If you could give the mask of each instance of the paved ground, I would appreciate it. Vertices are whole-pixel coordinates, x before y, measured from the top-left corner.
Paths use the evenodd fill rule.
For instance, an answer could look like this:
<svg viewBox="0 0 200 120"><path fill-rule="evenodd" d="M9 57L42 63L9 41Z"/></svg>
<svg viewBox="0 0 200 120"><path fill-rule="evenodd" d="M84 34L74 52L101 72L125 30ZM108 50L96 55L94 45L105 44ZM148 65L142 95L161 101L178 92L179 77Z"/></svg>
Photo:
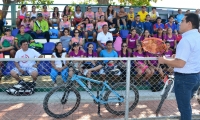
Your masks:
<svg viewBox="0 0 200 120"><path fill-rule="evenodd" d="M54 119L50 117L44 112L42 102L44 97L46 93L44 92L38 92L35 94L31 96L10 96L2 92L0 92L0 120L52 120ZM64 119L63 120L105 120L115 119L117 120L121 118L121 119L125 116L119 116L113 115L106 110L104 106L101 107L102 118L98 117L97 112L97 105L93 103L89 96L84 92L81 92L81 96L82 98L81 103L78 109L71 115ZM134 110L130 112L129 117L132 118L142 118L157 117L154 113L158 105L160 97L159 96L159 92L153 93L150 91L145 90L141 90L140 93L140 101L137 106ZM175 116L179 115L173 93L170 98L164 104L160 112L159 116ZM192 100L192 102L193 114L197 114L197 116L200 112L200 106L197 102L196 100Z"/></svg>

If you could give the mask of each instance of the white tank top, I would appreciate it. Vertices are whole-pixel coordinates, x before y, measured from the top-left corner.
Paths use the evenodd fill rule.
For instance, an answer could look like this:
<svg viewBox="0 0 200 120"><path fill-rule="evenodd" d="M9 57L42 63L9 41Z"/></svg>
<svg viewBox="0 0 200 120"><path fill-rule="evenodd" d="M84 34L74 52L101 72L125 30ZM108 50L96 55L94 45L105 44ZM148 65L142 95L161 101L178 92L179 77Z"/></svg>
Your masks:
<svg viewBox="0 0 200 120"><path fill-rule="evenodd" d="M37 12L35 13L31 12L30 15L31 19L33 17L37 17Z"/></svg>
<svg viewBox="0 0 200 120"><path fill-rule="evenodd" d="M82 17L82 13L81 11L78 15L75 11L75 17L77 18L81 18Z"/></svg>
<svg viewBox="0 0 200 120"><path fill-rule="evenodd" d="M56 60L55 62L55 66L59 68L63 67L62 66L62 61L60 60ZM61 58L65 58L66 56L66 52L63 52ZM56 55L55 51L53 54L55 58L58 58ZM66 61L63 61L64 64L66 64Z"/></svg>
<svg viewBox="0 0 200 120"><path fill-rule="evenodd" d="M26 14L26 12L22 13L22 10L20 10L20 16L25 16Z"/></svg>

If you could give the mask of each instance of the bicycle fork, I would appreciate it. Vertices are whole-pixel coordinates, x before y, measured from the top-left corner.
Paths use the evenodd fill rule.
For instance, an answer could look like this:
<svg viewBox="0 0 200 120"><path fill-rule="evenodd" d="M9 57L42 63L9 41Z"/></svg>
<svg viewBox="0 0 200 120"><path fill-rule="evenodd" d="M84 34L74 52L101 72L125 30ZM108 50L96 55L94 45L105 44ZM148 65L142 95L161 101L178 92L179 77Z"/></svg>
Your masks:
<svg viewBox="0 0 200 120"><path fill-rule="evenodd" d="M168 93L170 93L172 90L174 86L174 80L172 79L168 79L165 84L164 87L161 92L161 97L164 93L166 88L169 84L171 84L171 87ZM169 83L169 81L172 82L172 83ZM169 94L166 96L169 97Z"/></svg>

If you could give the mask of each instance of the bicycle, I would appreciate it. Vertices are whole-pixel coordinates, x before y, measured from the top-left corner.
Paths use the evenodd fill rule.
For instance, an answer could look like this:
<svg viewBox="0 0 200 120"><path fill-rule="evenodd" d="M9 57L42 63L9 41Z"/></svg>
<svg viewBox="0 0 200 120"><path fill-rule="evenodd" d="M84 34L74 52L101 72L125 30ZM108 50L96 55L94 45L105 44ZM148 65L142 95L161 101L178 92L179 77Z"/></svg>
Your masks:
<svg viewBox="0 0 200 120"><path fill-rule="evenodd" d="M125 106L122 105L123 102L125 102L125 96L120 94L117 92L119 89L123 89L127 87L125 82L116 83L113 87L109 86L107 81L100 81L85 77L85 76L78 75L80 71L76 70L72 77L68 82L69 83L54 88L48 92L44 99L43 106L44 109L47 114L52 117L57 118L64 118L68 116L74 112L79 106L81 98L80 92L76 89L73 83L76 82L92 97L95 104L98 104L98 109L97 113L101 118L100 109L100 105L103 104L108 111L113 114L118 115L125 115ZM61 99L57 101L54 100L52 103L56 105L52 108L54 109L58 107L57 103L58 104L65 105L68 103L72 104L73 102L76 104L70 106L69 104L68 112L60 113L54 113L59 111L58 109L54 112L50 109L48 109L52 106L48 104L50 97L57 91L59 91L58 95L61 95ZM129 110L129 112L133 110L136 106L139 100L139 94L137 88L133 85L131 83L130 88L130 93L132 93L130 96L130 100L134 100L133 103L129 104L130 105ZM85 81L89 81L92 83L94 83L102 86L100 91L97 90L97 96L95 96L87 86L82 82ZM111 107L116 107L117 109L115 110ZM74 96L69 94L74 93ZM120 107L124 109L124 110L121 110ZM59 89L63 88L62 89L62 90Z"/></svg>
<svg viewBox="0 0 200 120"><path fill-rule="evenodd" d="M161 93L161 100L156 111L156 116L158 116L158 114L166 98L170 96L169 95L171 92L174 86L174 75L168 75L168 79L165 83L164 87ZM193 98L194 96L196 100L197 98L197 102L199 103L200 106L200 87L199 87L196 92L195 94L194 92Z"/></svg>
<svg viewBox="0 0 200 120"><path fill-rule="evenodd" d="M168 75L168 80L166 81L164 86L161 92L161 100L156 110L156 116L158 116L158 114L164 102L167 98L167 96L168 98L174 86L174 75Z"/></svg>

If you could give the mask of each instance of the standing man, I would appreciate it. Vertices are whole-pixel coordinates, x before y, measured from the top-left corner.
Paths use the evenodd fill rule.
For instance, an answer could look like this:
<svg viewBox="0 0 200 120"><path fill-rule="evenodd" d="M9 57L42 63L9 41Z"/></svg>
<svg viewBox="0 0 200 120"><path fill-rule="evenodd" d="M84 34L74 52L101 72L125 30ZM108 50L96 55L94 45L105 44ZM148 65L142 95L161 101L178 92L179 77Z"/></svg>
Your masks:
<svg viewBox="0 0 200 120"><path fill-rule="evenodd" d="M192 98L194 93L198 88L200 84L200 54L199 56L200 50L200 34L198 33L199 23L199 16L193 13L188 13L187 15L186 13L180 25L180 31L182 34L182 39L179 43L176 50L176 54L173 60L167 60L166 58L160 57L158 59L159 63L162 64L166 64L174 68L175 81L174 85L175 89L175 94L177 102L178 108L181 114L181 120L191 120L192 111L190 103L191 98Z"/></svg>

